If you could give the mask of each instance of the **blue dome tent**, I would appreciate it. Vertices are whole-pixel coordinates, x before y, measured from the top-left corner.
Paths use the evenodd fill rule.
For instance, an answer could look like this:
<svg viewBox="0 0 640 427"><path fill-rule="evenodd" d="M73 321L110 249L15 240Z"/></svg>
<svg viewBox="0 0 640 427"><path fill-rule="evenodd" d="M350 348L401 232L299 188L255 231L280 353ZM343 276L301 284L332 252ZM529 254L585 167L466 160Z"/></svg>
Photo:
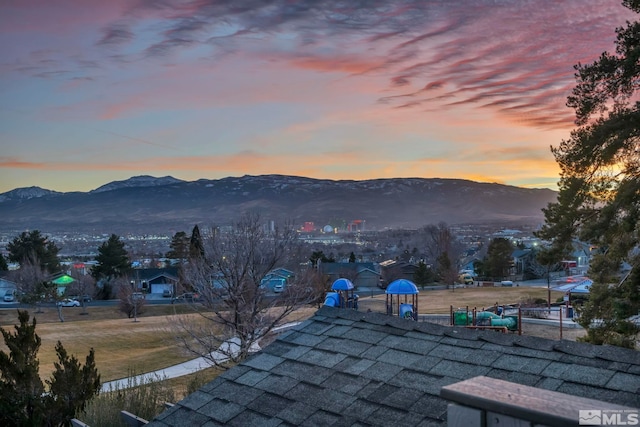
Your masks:
<svg viewBox="0 0 640 427"><path fill-rule="evenodd" d="M417 298L419 291L414 283L405 279L399 279L390 283L385 291L386 297L387 314L392 315L394 314L394 295L397 296L395 304L397 308L395 311L399 317L410 319L417 320L418 298ZM404 303L401 303L401 295L404 295ZM411 295L411 302L409 302L409 295Z"/></svg>
<svg viewBox="0 0 640 427"><path fill-rule="evenodd" d="M340 278L335 280L331 287L332 292L328 292L325 298L324 305L332 307L349 308L358 309L358 302L359 296L353 292L355 288L353 284L349 279L344 278Z"/></svg>

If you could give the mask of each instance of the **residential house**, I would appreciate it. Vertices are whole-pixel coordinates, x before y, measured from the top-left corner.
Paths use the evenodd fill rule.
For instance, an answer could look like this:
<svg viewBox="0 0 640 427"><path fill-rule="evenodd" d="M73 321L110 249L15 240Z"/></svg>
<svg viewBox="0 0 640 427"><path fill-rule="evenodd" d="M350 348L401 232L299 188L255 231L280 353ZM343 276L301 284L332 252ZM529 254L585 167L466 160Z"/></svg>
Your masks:
<svg viewBox="0 0 640 427"><path fill-rule="evenodd" d="M260 286L270 291L274 291L275 288L281 291L284 290L291 280L294 278L295 274L291 271L284 268L278 268L269 272L261 281Z"/></svg>
<svg viewBox="0 0 640 427"><path fill-rule="evenodd" d="M414 281L415 273L418 268L418 265L410 262L395 260L387 260L380 263L381 272L382 276L381 287L386 288L387 285L395 280L402 279Z"/></svg>
<svg viewBox="0 0 640 427"><path fill-rule="evenodd" d="M166 291L171 293L171 295L175 295L179 282L179 275L178 268L149 268L147 269L134 269L130 276L133 284L136 291L142 291L147 292L150 294L156 294L163 295Z"/></svg>
<svg viewBox="0 0 640 427"><path fill-rule="evenodd" d="M570 258L575 261L575 269L569 271L568 274L571 275L580 274L584 274L588 271L591 255L591 248L589 244L577 241L573 241L573 251Z"/></svg>
<svg viewBox="0 0 640 427"><path fill-rule="evenodd" d="M294 425L443 426L456 421L458 425L578 425L579 409L640 408L640 352L621 348L446 326L398 318L378 313L364 313L353 310L323 307L311 318L279 336L275 341L157 416L149 425L153 427L234 425L239 426ZM525 410L516 411L517 418L530 415L528 422L467 423L475 414L455 412L457 419L447 419L451 409L447 396L454 396L465 389L463 381L496 386L468 396L468 404L481 405L487 400L488 411L472 409L502 419L519 401L525 406L552 401L540 414L527 414Z"/></svg>
<svg viewBox="0 0 640 427"><path fill-rule="evenodd" d="M352 282L355 288L364 287L375 287L379 284L381 277L377 264L373 262L336 262L332 263L327 262L319 264L319 269L321 274L327 277L329 284L340 278L347 278Z"/></svg>
<svg viewBox="0 0 640 427"><path fill-rule="evenodd" d="M516 276L521 279L528 268L530 263L535 257L535 252L530 248L526 248L524 249L515 249L512 253L512 267L510 273L511 276Z"/></svg>

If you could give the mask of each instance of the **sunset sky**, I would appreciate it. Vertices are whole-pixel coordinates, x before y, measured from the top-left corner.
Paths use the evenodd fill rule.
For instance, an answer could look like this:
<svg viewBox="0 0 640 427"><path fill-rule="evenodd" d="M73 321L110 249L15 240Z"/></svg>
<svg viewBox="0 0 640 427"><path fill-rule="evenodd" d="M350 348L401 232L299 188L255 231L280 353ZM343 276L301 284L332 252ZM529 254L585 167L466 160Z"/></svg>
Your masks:
<svg viewBox="0 0 640 427"><path fill-rule="evenodd" d="M0 6L0 193L19 187L37 186L58 191L87 191L112 181L139 175L170 176L185 180L214 179L230 176L281 174L333 179L420 177L460 178L528 187L555 187L559 172L549 148L568 138L575 115L564 103L574 84L573 64L593 62L604 50L614 51L615 28L637 18L617 0L346 0L231 0L4 0Z"/></svg>

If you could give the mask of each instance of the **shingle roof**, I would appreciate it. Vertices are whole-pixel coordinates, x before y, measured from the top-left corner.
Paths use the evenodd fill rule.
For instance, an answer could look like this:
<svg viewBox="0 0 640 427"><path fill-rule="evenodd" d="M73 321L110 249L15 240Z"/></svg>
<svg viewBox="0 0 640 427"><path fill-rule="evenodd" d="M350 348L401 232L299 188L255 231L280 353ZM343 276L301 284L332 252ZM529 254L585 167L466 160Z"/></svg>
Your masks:
<svg viewBox="0 0 640 427"><path fill-rule="evenodd" d="M261 351L223 374L154 419L150 426L175 426L258 425L262 426L313 425L429 426L446 424L447 401L439 396L441 387L480 375L569 394L640 408L640 352L615 347L595 346L589 344L450 327L407 320L376 313L364 313L351 310L323 307L310 319L284 334Z"/></svg>

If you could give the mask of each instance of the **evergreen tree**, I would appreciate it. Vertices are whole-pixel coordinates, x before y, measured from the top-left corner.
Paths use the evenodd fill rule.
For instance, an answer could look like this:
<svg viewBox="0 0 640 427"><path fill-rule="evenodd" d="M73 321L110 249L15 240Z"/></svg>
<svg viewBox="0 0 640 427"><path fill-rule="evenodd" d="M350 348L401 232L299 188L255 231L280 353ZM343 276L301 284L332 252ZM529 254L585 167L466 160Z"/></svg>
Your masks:
<svg viewBox="0 0 640 427"><path fill-rule="evenodd" d="M171 241L170 246L170 251L166 255L166 257L171 259L186 260L189 258L190 248L190 239L184 231L181 231L174 234Z"/></svg>
<svg viewBox="0 0 640 427"><path fill-rule="evenodd" d="M91 349L85 360L84 366L80 364L77 358L73 355L69 356L62 344L59 340L55 348L58 359L54 364L55 368L51 378L45 381L49 387L49 392L44 398L45 415L49 425L63 425L68 424L70 420L85 409L87 403L97 394L101 387L100 378L95 363L95 351Z"/></svg>
<svg viewBox="0 0 640 427"><path fill-rule="evenodd" d="M7 261L1 253L0 255L0 271L8 271L8 265Z"/></svg>
<svg viewBox="0 0 640 427"><path fill-rule="evenodd" d="M86 403L96 395L100 388L100 377L96 368L93 348L89 354L83 367L74 356L69 356L59 340L56 346L58 358L53 375L46 383L50 387L46 390L39 376L39 364L37 353L41 345L41 338L35 333L36 325L36 318L30 325L28 311L19 311L18 315L20 324L16 326L13 334L0 328L9 354L0 350L0 424L8 426L48 426L69 425L71 419L85 407Z"/></svg>
<svg viewBox="0 0 640 427"><path fill-rule="evenodd" d="M416 270L413 277L415 284L424 288L424 286L434 281L434 275L432 270L422 261L420 261Z"/></svg>
<svg viewBox="0 0 640 427"><path fill-rule="evenodd" d="M128 253L125 248L124 242L121 241L119 236L112 234L107 241L102 244L98 249L98 254L95 259L98 263L92 270L92 275L96 281L105 280L108 282L116 278L126 276L131 270L131 265Z"/></svg>
<svg viewBox="0 0 640 427"><path fill-rule="evenodd" d="M599 253L590 266L589 274L596 284L590 290L591 295L580 316L580 321L588 330L587 339L592 342L626 345L634 340L639 328L630 328L626 318L640 311L640 300L637 281L633 279L640 268L640 258L635 250L640 242L640 159L638 145L640 137L640 101L640 69L638 62L640 47L640 22L636 19L617 29L616 50L614 54L603 52L593 64L575 66L577 83L567 101L567 105L575 110L577 128L572 131L570 138L551 149L560 168L559 194L557 202L549 204L545 211L545 224L538 234L553 243L555 248L565 254L570 251L572 239L576 237L599 248ZM619 273L623 260L631 265L634 272L627 280L621 280ZM623 5L636 13L640 13L640 0L624 0ZM592 328L594 319L599 319L599 326Z"/></svg>
<svg viewBox="0 0 640 427"><path fill-rule="evenodd" d="M54 242L48 240L48 238L42 235L39 230L35 230L28 232L23 232L12 240L7 246L9 254L9 261L23 264L27 259L38 260L40 267L50 273L54 273L60 271L60 264L58 258L59 249Z"/></svg>
<svg viewBox="0 0 640 427"><path fill-rule="evenodd" d="M25 311L19 311L19 325L14 327L16 331L14 335L0 327L9 354L0 350L0 413L0 423L4 425L27 426L31 420L35 426L43 423L43 404L41 397L44 393L44 387L39 375L39 362L36 356L41 344L41 338L35 333L36 323L36 318L29 324L29 314Z"/></svg>
<svg viewBox="0 0 640 427"><path fill-rule="evenodd" d="M318 260L321 263L333 263L336 261L335 260L331 254L328 258L323 251L314 251L309 258L309 260L314 268L317 268L318 264Z"/></svg>
<svg viewBox="0 0 640 427"><path fill-rule="evenodd" d="M351 251L348 262L351 263L355 263L356 261L356 257L353 251L352 253Z"/></svg>
<svg viewBox="0 0 640 427"><path fill-rule="evenodd" d="M513 261L512 252L513 254L513 245L508 239L502 238L495 238L490 243L487 250L487 255L484 260L483 264L485 271L490 277L503 279L508 274Z"/></svg>
<svg viewBox="0 0 640 427"><path fill-rule="evenodd" d="M189 243L189 257L192 259L200 259L204 258L205 254L204 245L203 240L197 223L193 228Z"/></svg>
<svg viewBox="0 0 640 427"><path fill-rule="evenodd" d="M443 252L436 258L437 268L437 272L439 279L443 282L448 286L451 285L455 290L455 281L457 277L457 272L455 266L452 262L447 252Z"/></svg>

